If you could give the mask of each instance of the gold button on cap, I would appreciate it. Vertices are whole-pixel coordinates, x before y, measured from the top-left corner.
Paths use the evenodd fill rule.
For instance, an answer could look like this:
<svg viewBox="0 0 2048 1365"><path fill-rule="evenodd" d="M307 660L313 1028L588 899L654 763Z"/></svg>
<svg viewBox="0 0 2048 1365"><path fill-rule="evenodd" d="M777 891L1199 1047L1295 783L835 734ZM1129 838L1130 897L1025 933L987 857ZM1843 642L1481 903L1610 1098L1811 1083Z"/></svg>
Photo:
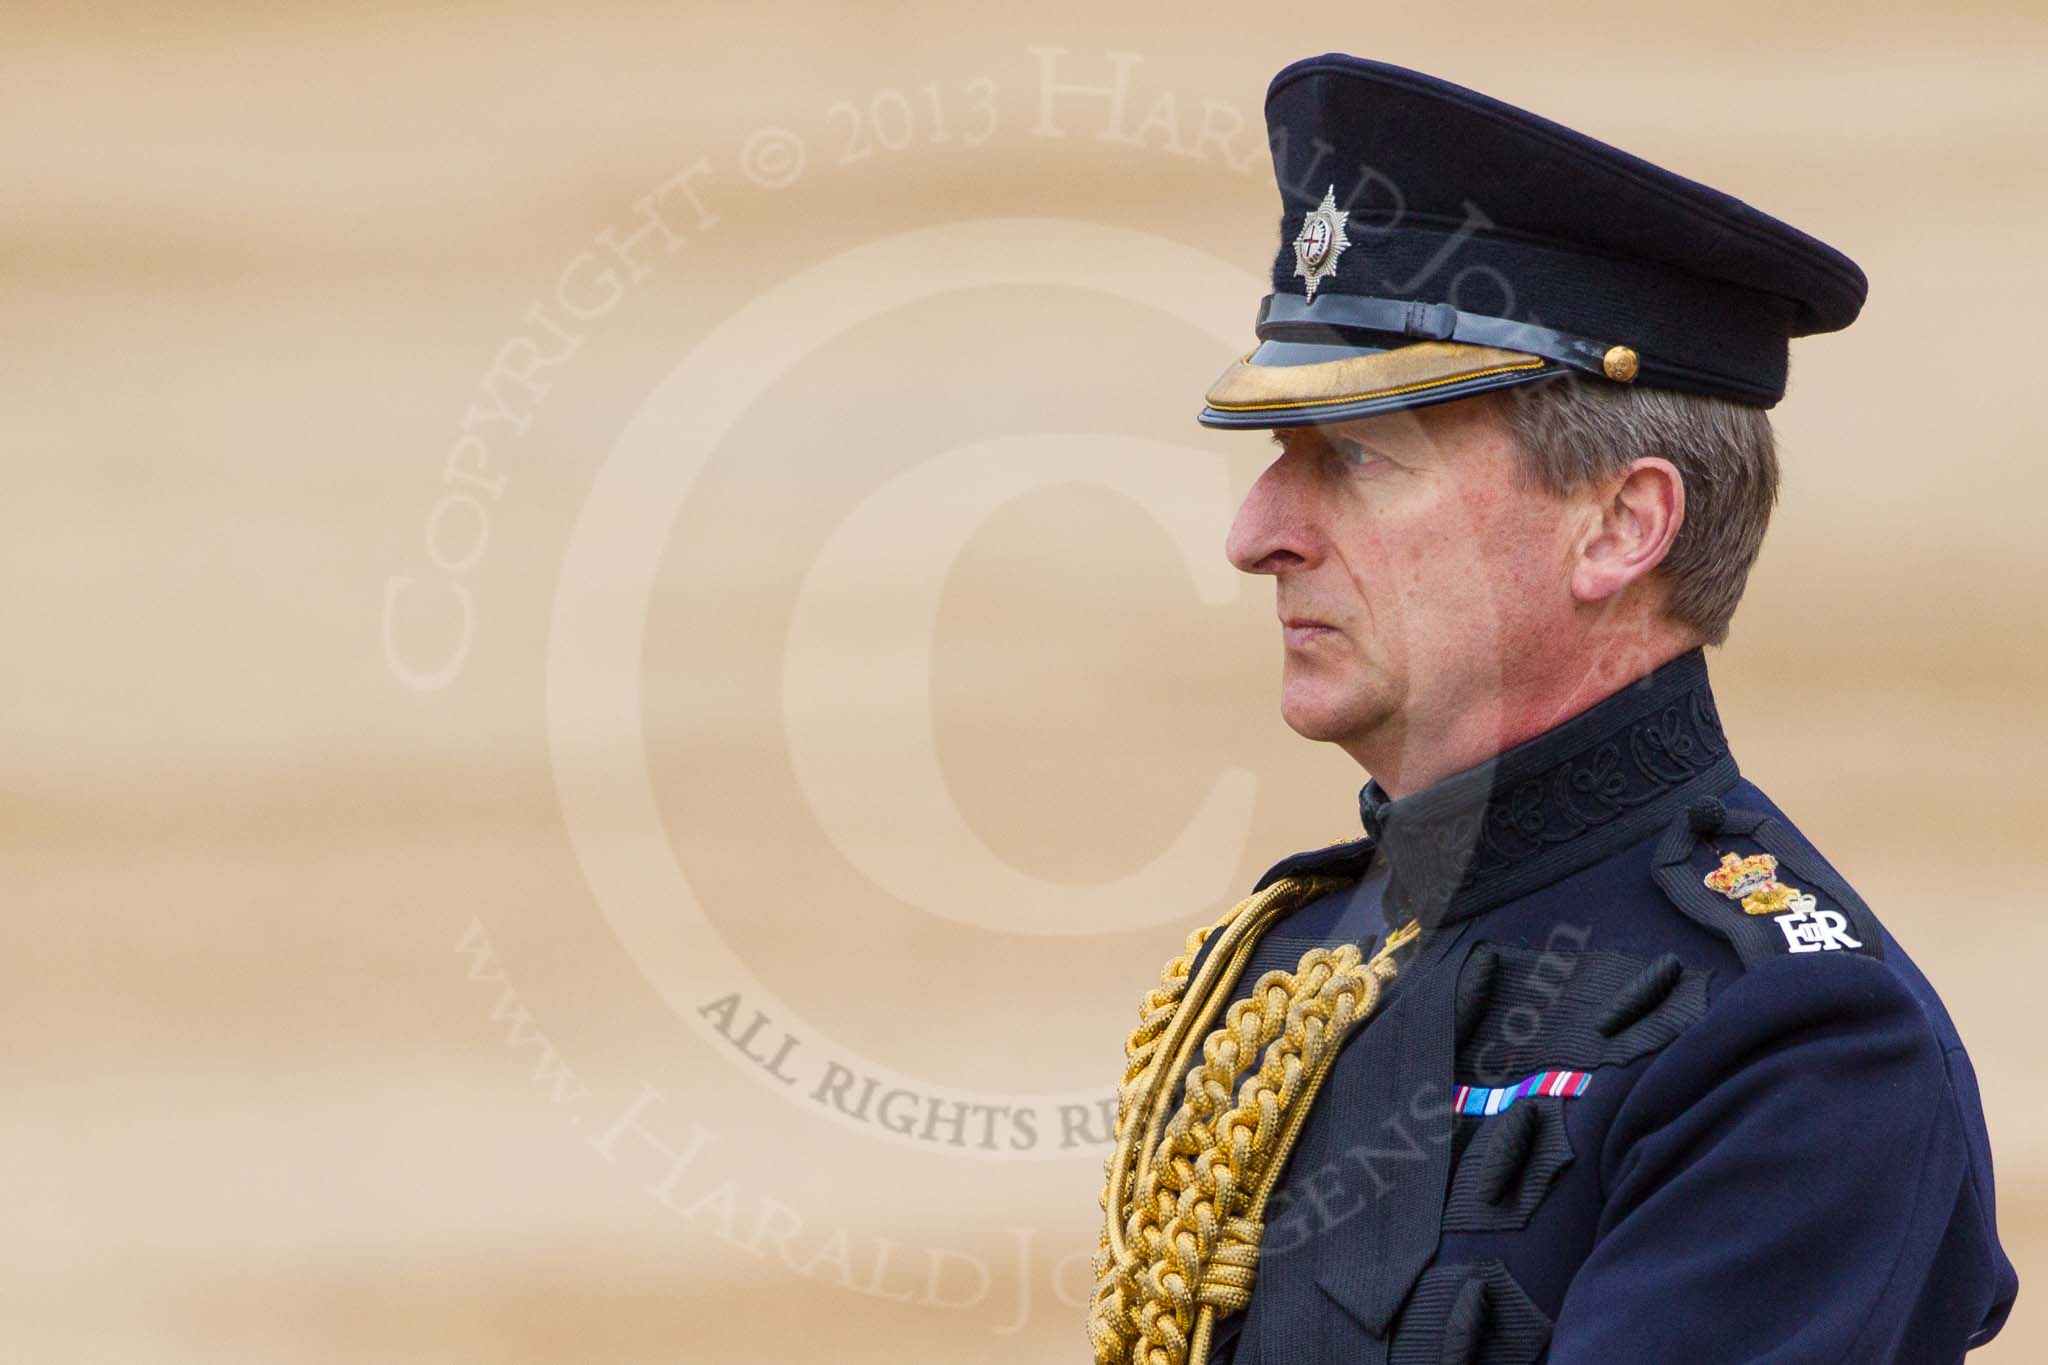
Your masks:
<svg viewBox="0 0 2048 1365"><path fill-rule="evenodd" d="M1617 382L1628 383L1636 377L1638 370L1638 355L1631 347L1618 345L1608 348L1603 357L1603 367L1606 377Z"/></svg>

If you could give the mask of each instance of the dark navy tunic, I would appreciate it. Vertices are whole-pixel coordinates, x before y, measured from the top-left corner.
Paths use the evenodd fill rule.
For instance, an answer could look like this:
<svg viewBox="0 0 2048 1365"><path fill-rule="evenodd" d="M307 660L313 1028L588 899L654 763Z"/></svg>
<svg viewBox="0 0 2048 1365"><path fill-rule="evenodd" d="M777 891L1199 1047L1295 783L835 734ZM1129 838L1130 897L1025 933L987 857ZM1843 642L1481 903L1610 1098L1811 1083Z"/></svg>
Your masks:
<svg viewBox="0 0 2048 1365"><path fill-rule="evenodd" d="M1211 1360L1246 1365L1351 1362L1592 1365L1644 1362L1952 1362L1999 1331L2017 1288L1996 1232L1990 1150L1971 1062L1934 989L1856 895L1762 792L1740 776L1721 730L1701 653L1694 650L1541 737L1426 790L1392 802L1370 782L1360 798L1366 838L1285 860L1261 881L1315 869L1352 882L1275 923L1237 987L1319 945L1373 940L1411 917L1424 927L1377 1015L1345 1043L1271 1201L1251 1307L1220 1324Z"/></svg>

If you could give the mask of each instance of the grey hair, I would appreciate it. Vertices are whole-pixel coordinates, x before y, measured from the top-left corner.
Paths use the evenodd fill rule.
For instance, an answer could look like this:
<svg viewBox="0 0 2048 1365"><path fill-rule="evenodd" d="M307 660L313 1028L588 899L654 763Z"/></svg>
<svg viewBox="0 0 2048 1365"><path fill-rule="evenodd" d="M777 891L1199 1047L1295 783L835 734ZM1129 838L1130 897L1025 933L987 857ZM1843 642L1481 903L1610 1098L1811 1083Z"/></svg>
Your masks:
<svg viewBox="0 0 2048 1365"><path fill-rule="evenodd" d="M1766 410L1727 399L1567 376L1501 391L1503 416L1524 457L1525 473L1541 488L1561 497L1617 476L1636 458L1655 455L1669 459L1681 474L1686 505L1680 531L1658 571L1670 584L1665 614L1694 628L1708 645L1722 644L1761 545L1778 490L1779 470L1772 427Z"/></svg>

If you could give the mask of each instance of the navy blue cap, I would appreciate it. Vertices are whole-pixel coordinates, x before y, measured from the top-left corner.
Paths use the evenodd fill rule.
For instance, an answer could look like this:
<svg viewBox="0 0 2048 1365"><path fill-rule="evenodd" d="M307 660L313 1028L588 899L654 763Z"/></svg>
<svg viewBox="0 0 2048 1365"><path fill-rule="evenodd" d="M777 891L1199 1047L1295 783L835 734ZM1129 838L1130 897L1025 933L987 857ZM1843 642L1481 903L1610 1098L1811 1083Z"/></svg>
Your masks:
<svg viewBox="0 0 2048 1365"><path fill-rule="evenodd" d="M1200 420L1211 426L1279 426L1340 421L1567 374L1714 395L1768 408L1784 396L1789 338L1845 328L1858 314L1868 289L1862 270L1839 251L1740 200L1517 107L1408 68L1331 53L1290 64L1270 84L1265 109L1282 210L1272 294L1260 306L1257 347L1216 381Z"/></svg>

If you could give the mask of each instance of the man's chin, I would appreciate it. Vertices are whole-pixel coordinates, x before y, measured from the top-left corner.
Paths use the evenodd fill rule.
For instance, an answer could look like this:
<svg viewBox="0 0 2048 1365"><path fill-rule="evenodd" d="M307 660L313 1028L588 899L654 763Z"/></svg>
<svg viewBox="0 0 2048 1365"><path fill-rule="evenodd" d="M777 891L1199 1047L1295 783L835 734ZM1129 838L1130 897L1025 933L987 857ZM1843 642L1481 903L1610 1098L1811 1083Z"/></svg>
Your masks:
<svg viewBox="0 0 2048 1365"><path fill-rule="evenodd" d="M1309 740L1340 743L1353 740L1375 728L1384 717L1378 709L1364 703L1356 696L1331 695L1326 689L1300 683L1290 683L1283 687L1281 710L1283 720L1295 733Z"/></svg>

